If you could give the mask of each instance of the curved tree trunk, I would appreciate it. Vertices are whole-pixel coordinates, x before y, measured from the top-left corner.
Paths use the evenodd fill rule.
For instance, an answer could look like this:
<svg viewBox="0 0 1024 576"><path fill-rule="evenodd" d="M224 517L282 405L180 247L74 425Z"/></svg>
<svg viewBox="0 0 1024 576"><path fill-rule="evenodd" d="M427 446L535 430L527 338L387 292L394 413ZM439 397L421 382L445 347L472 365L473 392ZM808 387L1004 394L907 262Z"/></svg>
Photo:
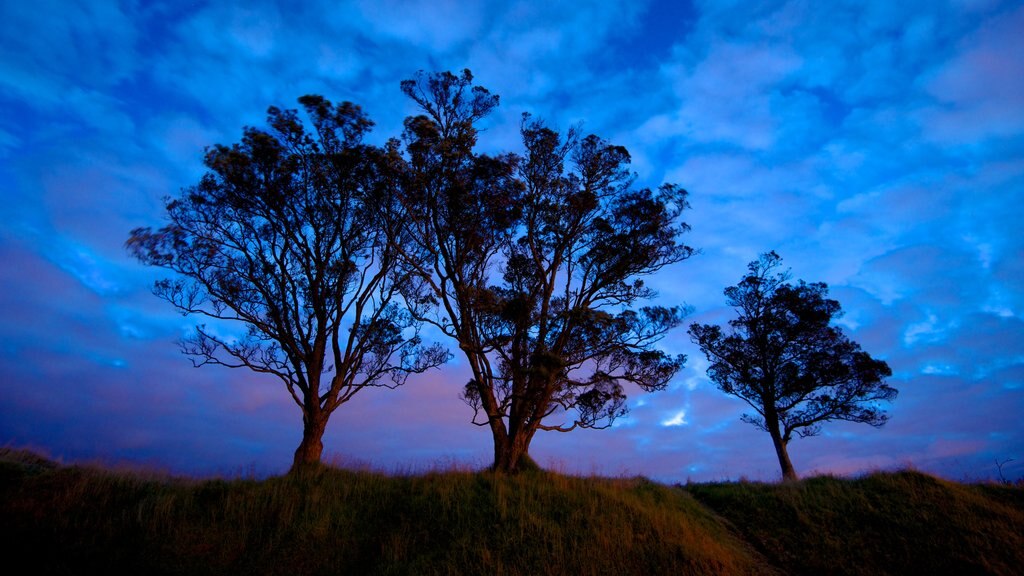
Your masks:
<svg viewBox="0 0 1024 576"><path fill-rule="evenodd" d="M493 459L492 470L501 470L503 462L507 459L508 449L508 438L503 429L501 431L494 426L491 427L493 442L493 450L494 454Z"/></svg>
<svg viewBox="0 0 1024 576"><path fill-rule="evenodd" d="M776 426L770 432L780 466L782 475L784 481L797 481L798 477L793 466L788 454L787 448L788 442L783 439Z"/></svg>

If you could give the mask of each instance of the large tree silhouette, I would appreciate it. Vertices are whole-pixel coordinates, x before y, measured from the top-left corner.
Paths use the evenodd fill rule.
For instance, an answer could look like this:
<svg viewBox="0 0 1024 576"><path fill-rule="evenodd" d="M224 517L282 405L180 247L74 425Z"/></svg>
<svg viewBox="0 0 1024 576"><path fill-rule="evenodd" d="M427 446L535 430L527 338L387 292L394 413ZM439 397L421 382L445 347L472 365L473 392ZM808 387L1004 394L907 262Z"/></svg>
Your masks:
<svg viewBox="0 0 1024 576"><path fill-rule="evenodd" d="M404 138L409 159L403 197L413 242L405 246L407 260L421 282L408 298L417 314L457 341L473 373L463 395L475 412L473 423L490 428L494 443L494 469L513 472L532 464L527 451L537 430L569 431L580 427L603 428L625 412L625 383L648 391L662 389L683 364L684 356L671 356L654 347L667 331L683 322L682 309L656 306L632 309L637 302L655 296L640 278L691 256L692 250L678 241L687 226L678 220L686 205L686 191L667 184L655 191L632 188L628 151L594 136L581 137L572 129L564 137L525 115L521 129L525 156L476 154L477 122L498 105L498 97L473 83L468 69L458 76L451 73L423 74L402 83L402 91L419 106L423 114L406 119Z"/></svg>
<svg viewBox="0 0 1024 576"><path fill-rule="evenodd" d="M824 283L788 283L789 273L778 271L782 258L770 251L748 265L748 273L737 285L724 289L729 305L735 308L738 317L728 322L732 330L727 334L717 325L693 324L688 332L711 362L707 373L722 391L740 398L754 409L755 415L744 414L743 419L771 435L784 480L795 480L797 476L786 448L794 433L804 438L818 434L824 421L841 420L881 426L889 419L879 406L880 402L894 400L898 391L884 382L892 373L886 362L872 358L831 322L842 314L839 302L827 298L828 290Z"/></svg>
<svg viewBox="0 0 1024 576"><path fill-rule="evenodd" d="M169 223L160 229L140 228L132 231L126 247L142 262L176 272L175 278L158 281L153 291L183 313L209 318L214 326L201 325L181 345L197 366L209 364L246 368L281 379L303 414L303 435L294 456L293 469L321 460L325 427L333 412L365 387L402 385L410 373L421 372L447 361L448 353L437 346L424 347L418 336L418 324L396 297L408 280L396 265L396 246L402 242L402 209L394 200L390 170L398 151L378 149L361 143L372 123L358 107L347 102L336 106L316 95L299 98L312 126L310 131L295 110L268 109L269 130L246 128L240 143L209 148L204 161L210 172L165 205ZM243 333L230 335L231 322L244 326Z"/></svg>

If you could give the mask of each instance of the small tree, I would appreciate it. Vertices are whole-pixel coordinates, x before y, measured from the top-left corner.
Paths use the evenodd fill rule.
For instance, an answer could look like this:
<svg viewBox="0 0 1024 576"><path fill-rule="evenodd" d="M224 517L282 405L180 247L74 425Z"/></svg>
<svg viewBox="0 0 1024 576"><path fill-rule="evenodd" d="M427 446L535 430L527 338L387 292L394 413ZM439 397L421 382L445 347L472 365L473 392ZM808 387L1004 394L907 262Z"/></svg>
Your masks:
<svg viewBox="0 0 1024 576"><path fill-rule="evenodd" d="M498 97L473 84L469 70L458 76L444 72L403 82L402 90L419 105L424 114L407 119L405 137L409 157L408 178L403 195L414 240L406 249L422 283L410 299L414 309L425 303L431 313L418 315L457 340L473 373L463 397L474 410L474 423L490 428L494 442L494 469L513 472L532 464L527 451L536 432L606 427L625 412L624 382L648 391L662 389L683 364L684 356L670 356L654 347L667 331L683 322L681 308L653 307L630 309L636 302L655 295L639 278L690 256L693 250L677 241L686 228L677 218L686 206L686 192L669 184L656 191L633 189L627 150L592 135L581 139L573 129L564 138L525 115L521 129L526 157L475 155L476 123L497 105Z"/></svg>
<svg viewBox="0 0 1024 576"><path fill-rule="evenodd" d="M243 324L245 333L236 337L202 325L181 346L197 366L209 364L246 368L281 379L303 414L303 437L294 455L293 468L320 461L325 428L331 413L365 387L402 385L410 373L421 372L447 361L448 353L437 346L424 347L417 334L419 325L395 298L408 280L396 266L396 245L402 241L400 206L393 201L388 168L397 152L362 145L362 137L373 125L358 107L347 102L336 106L316 95L299 98L314 128L309 132L295 110L268 109L269 131L246 127L240 144L210 147L204 161L210 171L196 184L165 204L169 225L159 229L134 229L126 246L141 262L174 271L179 277L156 282L154 292L183 313Z"/></svg>
<svg viewBox="0 0 1024 576"><path fill-rule="evenodd" d="M742 419L769 433L773 442L784 479L793 481L797 476L787 452L787 446L794 433L802 437L817 435L825 421L842 420L881 426L889 419L877 404L896 398L897 390L887 385L883 379L892 373L887 364L870 356L830 322L841 315L839 302L827 298L828 290L824 283L791 285L788 272L777 272L782 258L770 251L748 265L748 274L736 285L725 290L729 305L735 308L739 317L730 321L731 333L725 334L719 326L695 324L690 327L689 334L711 363L707 373L723 392L739 397L754 409L755 415L744 414Z"/></svg>

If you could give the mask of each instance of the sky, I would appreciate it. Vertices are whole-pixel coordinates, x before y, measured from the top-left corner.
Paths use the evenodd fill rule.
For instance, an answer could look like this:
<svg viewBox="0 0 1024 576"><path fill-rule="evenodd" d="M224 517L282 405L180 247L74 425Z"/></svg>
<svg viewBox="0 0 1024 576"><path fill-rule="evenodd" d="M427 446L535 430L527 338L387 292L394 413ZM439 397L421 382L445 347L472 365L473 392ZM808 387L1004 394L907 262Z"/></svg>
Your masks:
<svg viewBox="0 0 1024 576"><path fill-rule="evenodd" d="M846 312L839 324L869 353L890 363L898 394L884 428L831 422L818 437L792 440L789 452L798 473L852 475L909 467L960 481L1024 477L1024 236L1019 232L1024 190L1024 3L995 1L700 1L488 2L440 0L181 2L38 0L0 3L0 263L0 446L35 449L63 462L139 467L192 476L274 475L286 472L301 435L301 414L278 379L221 367L194 368L176 344L195 325L149 291L165 273L134 261L123 247L131 228L163 224L163 199L200 180L204 147L237 142L244 126L262 126L269 105L292 108L304 93L360 104L376 123L371 142L400 135L403 118L417 111L398 86L418 71L472 70L477 83L500 95L501 107L483 123L480 151L520 151L519 117L527 111L561 130L576 124L630 150L639 187L674 182L690 191L686 242L701 253L650 278L660 303L693 306L688 322L725 323L733 315L722 294L760 253L775 249L797 279L825 283ZM706 376L707 362L683 326L661 342L665 350L689 355L686 366L663 392L630 394L630 412L610 429L537 434L530 452L542 466L565 473L648 477L661 482L779 479L770 437L739 419L747 405L718 391ZM398 390L366 389L334 414L325 435L325 461L405 474L451 466L481 468L491 463L491 437L458 397L468 369L458 356L441 370L413 377Z"/></svg>

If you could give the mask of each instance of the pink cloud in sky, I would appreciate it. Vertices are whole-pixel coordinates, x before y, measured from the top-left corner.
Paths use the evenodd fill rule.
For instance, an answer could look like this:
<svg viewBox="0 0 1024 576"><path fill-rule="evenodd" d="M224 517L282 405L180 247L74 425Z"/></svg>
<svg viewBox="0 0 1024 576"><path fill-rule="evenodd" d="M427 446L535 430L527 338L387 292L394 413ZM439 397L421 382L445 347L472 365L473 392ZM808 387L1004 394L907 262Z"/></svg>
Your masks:
<svg viewBox="0 0 1024 576"><path fill-rule="evenodd" d="M984 22L960 42L957 54L933 73L925 84L925 89L936 101L936 105L921 112L921 120L925 135L934 141L946 144L965 145L991 138L1011 138L1024 132L1024 63L1019 55L1024 52L1024 7L1005 14L1000 14Z"/></svg>

